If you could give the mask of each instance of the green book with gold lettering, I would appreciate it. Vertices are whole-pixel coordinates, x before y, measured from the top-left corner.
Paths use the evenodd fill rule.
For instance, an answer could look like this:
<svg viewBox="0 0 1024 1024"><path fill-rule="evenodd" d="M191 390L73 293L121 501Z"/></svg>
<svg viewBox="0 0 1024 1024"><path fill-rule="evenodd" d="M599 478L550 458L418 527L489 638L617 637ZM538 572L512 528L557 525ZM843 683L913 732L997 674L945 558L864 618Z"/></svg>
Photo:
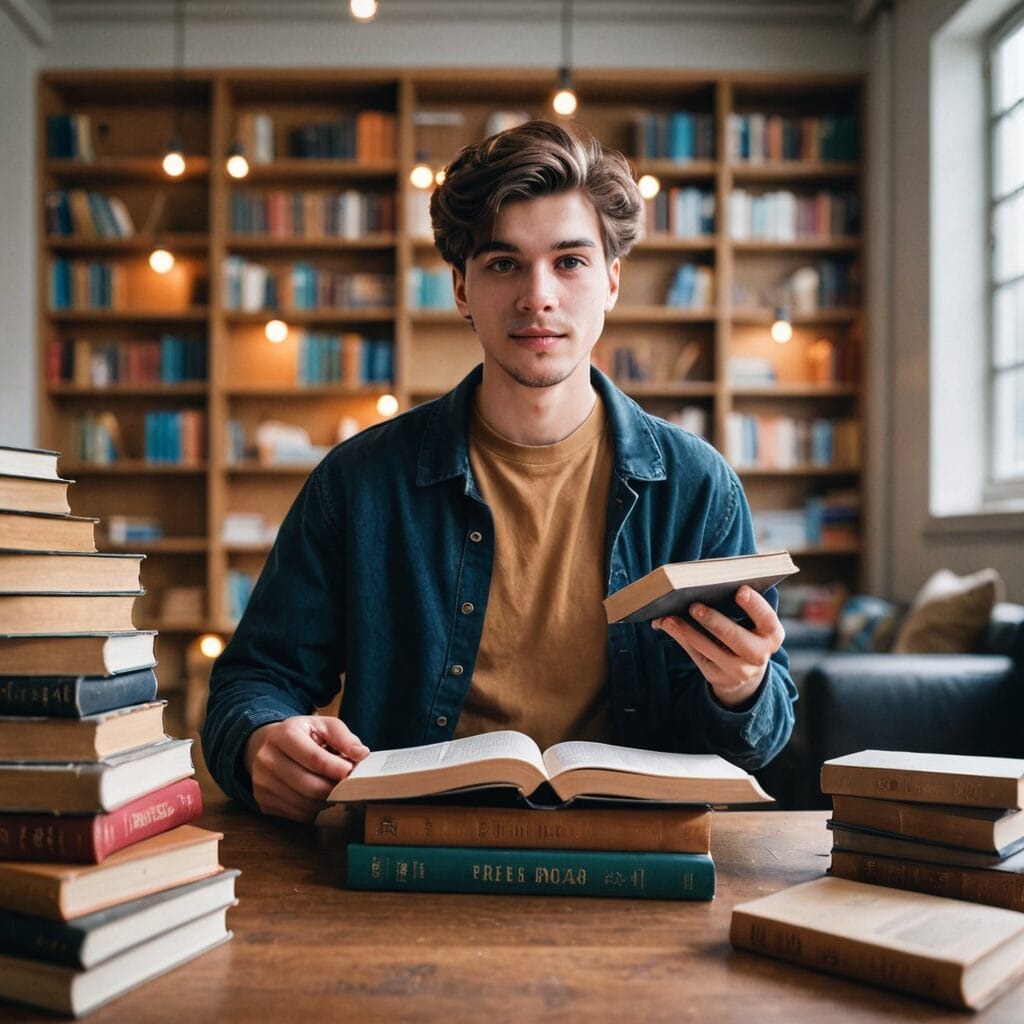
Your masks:
<svg viewBox="0 0 1024 1024"><path fill-rule="evenodd" d="M709 853L648 852L381 845L353 843L348 846L347 883L350 889L431 892L549 895L568 895L687 900L711 900L715 894L716 870Z"/></svg>

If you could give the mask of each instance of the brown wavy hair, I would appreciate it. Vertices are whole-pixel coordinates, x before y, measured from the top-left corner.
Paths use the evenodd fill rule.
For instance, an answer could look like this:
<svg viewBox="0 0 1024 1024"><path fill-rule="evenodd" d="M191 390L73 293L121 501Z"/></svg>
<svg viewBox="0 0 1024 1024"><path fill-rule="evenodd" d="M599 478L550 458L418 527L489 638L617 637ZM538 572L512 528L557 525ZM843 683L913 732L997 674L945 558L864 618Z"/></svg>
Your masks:
<svg viewBox="0 0 1024 1024"><path fill-rule="evenodd" d="M606 260L626 255L640 236L643 203L630 165L621 153L604 147L588 130L574 124L565 126L544 120L532 120L463 148L446 169L444 181L431 195L430 210L435 245L446 262L462 271L478 239L489 230L503 202L534 198L579 188L593 204L599 218Z"/></svg>

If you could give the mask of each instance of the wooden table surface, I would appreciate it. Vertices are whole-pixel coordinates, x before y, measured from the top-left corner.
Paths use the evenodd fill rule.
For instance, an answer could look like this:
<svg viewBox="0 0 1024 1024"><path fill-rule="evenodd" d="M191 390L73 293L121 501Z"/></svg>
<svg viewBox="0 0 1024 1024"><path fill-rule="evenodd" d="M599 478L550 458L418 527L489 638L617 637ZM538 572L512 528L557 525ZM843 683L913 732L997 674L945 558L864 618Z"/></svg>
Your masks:
<svg viewBox="0 0 1024 1024"><path fill-rule="evenodd" d="M1024 1019L1024 984L980 1014L967 1015L912 998L732 950L727 939L732 905L825 873L830 843L823 812L720 812L712 822L712 852L718 868L718 895L710 903L613 899L348 892L341 886L344 845L353 832L341 818L314 826L297 826L258 817L228 802L207 786L206 810L200 824L224 832L220 862L243 871L236 884L239 903L227 916L235 937L230 942L112 1002L87 1018L96 1024L300 1021L403 1022L681 1022L746 1022L973 1021L1020 1024ZM0 1022L54 1021L53 1017L0 1003Z"/></svg>

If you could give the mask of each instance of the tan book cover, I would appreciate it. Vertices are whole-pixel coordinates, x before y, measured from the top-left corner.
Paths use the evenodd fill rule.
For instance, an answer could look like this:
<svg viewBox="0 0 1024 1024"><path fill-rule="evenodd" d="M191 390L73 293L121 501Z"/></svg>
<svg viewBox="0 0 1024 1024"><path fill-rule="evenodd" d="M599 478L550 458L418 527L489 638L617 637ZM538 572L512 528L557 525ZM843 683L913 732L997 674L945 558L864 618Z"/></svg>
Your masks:
<svg viewBox="0 0 1024 1024"><path fill-rule="evenodd" d="M0 549L0 594L34 594L130 592L137 595L141 590L141 562L145 556L140 554L117 554L92 552L33 551Z"/></svg>
<svg viewBox="0 0 1024 1024"><path fill-rule="evenodd" d="M95 524L99 520L92 518L5 509L0 509L0 548L49 551L54 550L94 552L96 548L95 539Z"/></svg>
<svg viewBox="0 0 1024 1024"><path fill-rule="evenodd" d="M131 631L74 633L56 632L42 635L0 634L0 676L30 676L109 675L155 665L155 631Z"/></svg>

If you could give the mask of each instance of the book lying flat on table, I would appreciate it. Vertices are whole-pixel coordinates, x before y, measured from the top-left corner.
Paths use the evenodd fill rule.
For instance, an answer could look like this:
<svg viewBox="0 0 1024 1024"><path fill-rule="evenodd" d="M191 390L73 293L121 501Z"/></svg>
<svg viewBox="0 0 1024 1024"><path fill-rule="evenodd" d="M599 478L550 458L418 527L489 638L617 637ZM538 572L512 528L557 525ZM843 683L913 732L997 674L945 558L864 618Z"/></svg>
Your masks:
<svg viewBox="0 0 1024 1024"><path fill-rule="evenodd" d="M194 774L191 752L192 739L163 739L158 742L96 762L35 763L17 762L0 762L0 811L35 811L49 813L87 813L112 810L155 789Z"/></svg>
<svg viewBox="0 0 1024 1024"><path fill-rule="evenodd" d="M95 761L162 740L164 735L163 717L166 701L161 700L109 711L79 719L10 716L0 718L0 760L29 762Z"/></svg>
<svg viewBox="0 0 1024 1024"><path fill-rule="evenodd" d="M934 1000L956 1007L978 1009L992 1001L1024 973L1024 916L994 907L970 906L962 902L824 876L736 906L731 916L730 941L735 947Z"/></svg>
<svg viewBox="0 0 1024 1024"><path fill-rule="evenodd" d="M689 607L696 601L711 606L736 619L744 616L734 600L735 592L745 584L761 594L798 570L787 551L772 552L667 564L663 565L605 598L604 605L609 623L645 622L666 615L687 615Z"/></svg>
<svg viewBox="0 0 1024 1024"><path fill-rule="evenodd" d="M1005 809L1024 807L1024 759L882 750L865 750L825 761L821 770L821 791L828 794L842 794L904 800L912 802L974 806Z"/></svg>
<svg viewBox="0 0 1024 1024"><path fill-rule="evenodd" d="M94 518L0 509L0 548L49 551L53 550L95 552L95 526L98 520Z"/></svg>
<svg viewBox="0 0 1024 1024"><path fill-rule="evenodd" d="M101 593L130 591L137 593L141 590L140 574L143 555L82 552L0 550L0 593L9 594Z"/></svg>
<svg viewBox="0 0 1024 1024"><path fill-rule="evenodd" d="M25 958L0 956L0 996L6 999L78 1017L89 1013L122 994L183 964L229 940L233 935L226 927L226 907L189 921L124 951L87 971Z"/></svg>
<svg viewBox="0 0 1024 1024"><path fill-rule="evenodd" d="M154 701L158 691L158 682L152 666L113 675L47 676L0 676L0 716L45 716L53 718L74 719L129 706Z"/></svg>
<svg viewBox="0 0 1024 1024"><path fill-rule="evenodd" d="M0 953L13 957L29 957L82 970L88 969L146 940L212 911L232 906L235 901L235 880L240 872L236 870L225 870L214 875L154 894L121 903L69 921L60 921L9 911L0 911Z"/></svg>
<svg viewBox="0 0 1024 1024"><path fill-rule="evenodd" d="M838 822L907 837L1000 855L1007 853L1009 849L1024 840L1024 810L981 808L917 803L835 794L833 798L833 819Z"/></svg>
<svg viewBox="0 0 1024 1024"><path fill-rule="evenodd" d="M91 814L23 814L7 812L0 816L0 860L11 860L66 863L99 863L118 850L196 819L203 813L200 787L193 778L186 778L154 790L111 811Z"/></svg>
<svg viewBox="0 0 1024 1024"><path fill-rule="evenodd" d="M0 445L0 473L18 475L40 479L60 479L57 469L57 463L60 453L56 451L40 449L20 448Z"/></svg>
<svg viewBox="0 0 1024 1024"><path fill-rule="evenodd" d="M0 508L31 512L40 512L56 514L68 514L70 510L67 494L69 484L73 481L61 479L46 480L24 476L5 474L0 474Z"/></svg>
<svg viewBox="0 0 1024 1024"><path fill-rule="evenodd" d="M61 631L120 631L133 629L132 613L135 602L144 592L140 590L124 594L72 594L50 595L26 594L0 594L0 633L17 634L44 634Z"/></svg>
<svg viewBox="0 0 1024 1024"><path fill-rule="evenodd" d="M435 892L600 896L630 898L709 900L714 897L716 876L714 862L708 854L575 850L551 850L425 846L389 846L352 843L347 850L347 885L351 889Z"/></svg>
<svg viewBox="0 0 1024 1024"><path fill-rule="evenodd" d="M365 807L364 842L379 845L486 847L705 853L710 851L711 810L701 807L651 807L643 806L539 808L410 802L372 802Z"/></svg>
<svg viewBox="0 0 1024 1024"><path fill-rule="evenodd" d="M141 841L113 854L100 864L78 865L58 863L0 862L0 906L6 909L58 920L67 920L132 899L211 875L219 871L218 844L223 835L186 823L172 830Z"/></svg>
<svg viewBox="0 0 1024 1024"><path fill-rule="evenodd" d="M475 787L512 786L527 796L548 783L563 803L580 796L604 796L682 803L715 804L766 802L771 800L752 776L717 755L685 754L643 750L587 741L570 741L553 745L542 754L535 741L521 732L504 730L411 748L371 751L331 793L327 800L337 802L410 798Z"/></svg>
<svg viewBox="0 0 1024 1024"><path fill-rule="evenodd" d="M80 674L102 676L154 666L156 662L154 649L156 632L151 630L131 630L81 633L55 632L43 635L31 634L0 634L0 675L71 676Z"/></svg>
<svg viewBox="0 0 1024 1024"><path fill-rule="evenodd" d="M1002 855L909 838L893 834L851 826L832 820L827 823L833 838L833 849L857 853L923 861L928 863L987 868L1017 860L1024 849L1024 841L1018 841Z"/></svg>

